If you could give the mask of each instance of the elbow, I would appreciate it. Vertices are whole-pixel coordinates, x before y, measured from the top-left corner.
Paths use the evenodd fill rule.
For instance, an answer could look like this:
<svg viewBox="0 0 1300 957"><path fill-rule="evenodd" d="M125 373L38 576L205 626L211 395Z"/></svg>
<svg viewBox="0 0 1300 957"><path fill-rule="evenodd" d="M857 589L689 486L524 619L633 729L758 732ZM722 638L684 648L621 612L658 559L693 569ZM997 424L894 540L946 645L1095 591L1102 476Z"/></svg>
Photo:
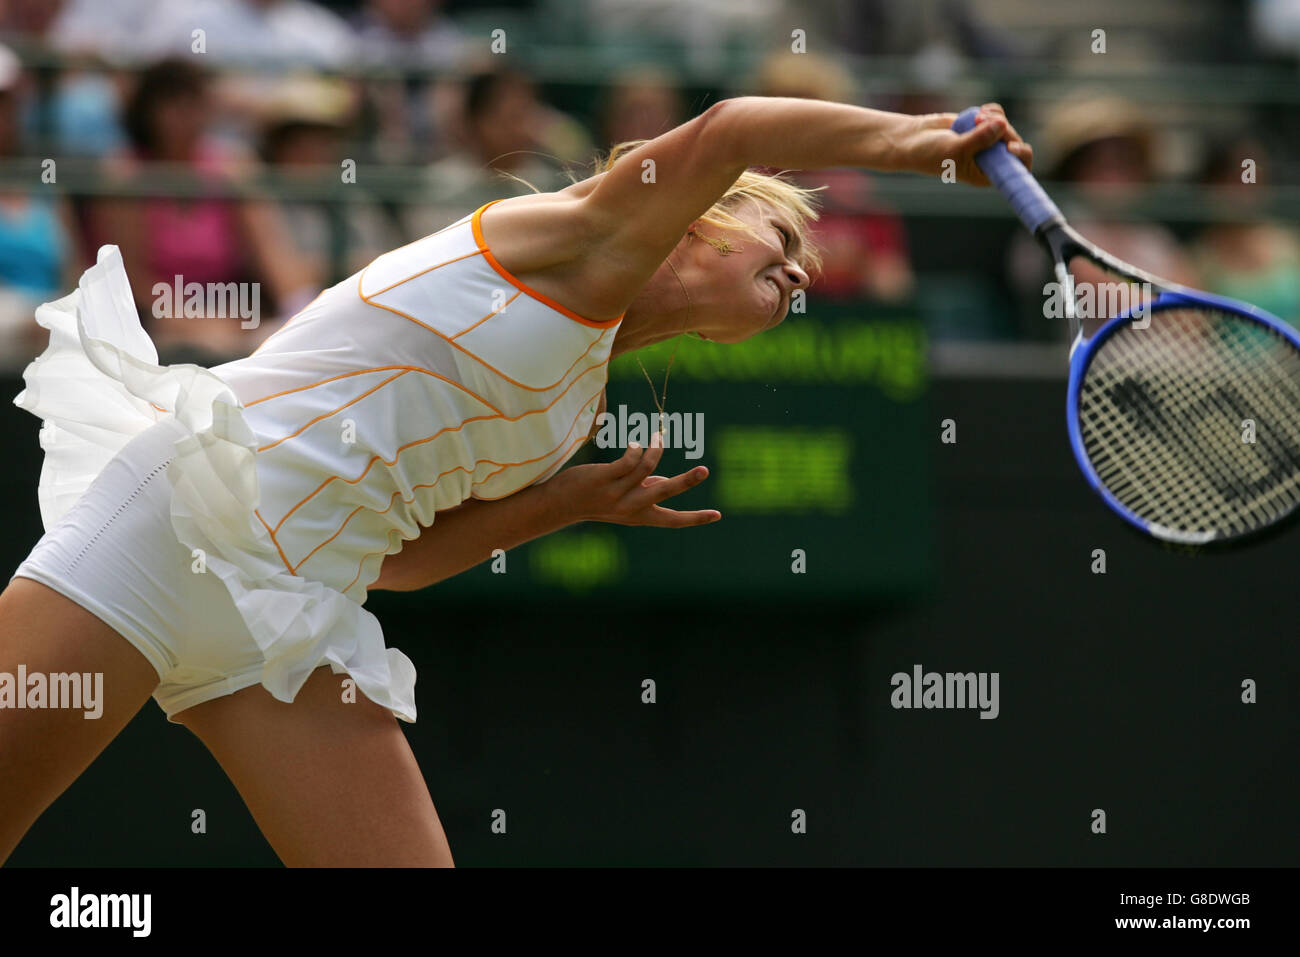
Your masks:
<svg viewBox="0 0 1300 957"><path fill-rule="evenodd" d="M734 97L717 101L697 117L700 127L700 141L708 144L710 151L716 154L724 163L731 164L739 159L741 153L735 133L736 129L735 116L740 111L736 105L746 97Z"/></svg>
<svg viewBox="0 0 1300 957"><path fill-rule="evenodd" d="M701 124L701 140L706 142L712 155L725 166L743 168L749 165L750 151L745 135L746 120L753 116L752 106L756 96L740 96L723 99L714 103L697 118Z"/></svg>
<svg viewBox="0 0 1300 957"><path fill-rule="evenodd" d="M718 100L705 110L702 116L732 114L747 103L758 98L751 96L743 95L741 96L729 97Z"/></svg>

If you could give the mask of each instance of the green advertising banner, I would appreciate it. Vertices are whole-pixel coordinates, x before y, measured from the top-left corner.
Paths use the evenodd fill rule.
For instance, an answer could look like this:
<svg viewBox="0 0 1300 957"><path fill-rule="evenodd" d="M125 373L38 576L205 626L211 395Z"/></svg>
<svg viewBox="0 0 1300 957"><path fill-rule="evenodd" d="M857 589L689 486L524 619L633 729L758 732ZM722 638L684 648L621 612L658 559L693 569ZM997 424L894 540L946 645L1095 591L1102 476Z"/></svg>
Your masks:
<svg viewBox="0 0 1300 957"><path fill-rule="evenodd" d="M778 327L737 346L683 338L611 362L603 431L574 457L570 464L613 460L631 440L647 444L657 410L648 375L661 399L667 366L666 449L657 474L674 475L703 463L710 477L700 486L664 504L679 509L717 508L722 521L688 529L635 528L588 522L522 546L438 586L440 597L628 596L894 598L916 593L927 587L933 571L929 447L939 434L927 411L926 335L915 311L812 302L806 315L792 314Z"/></svg>

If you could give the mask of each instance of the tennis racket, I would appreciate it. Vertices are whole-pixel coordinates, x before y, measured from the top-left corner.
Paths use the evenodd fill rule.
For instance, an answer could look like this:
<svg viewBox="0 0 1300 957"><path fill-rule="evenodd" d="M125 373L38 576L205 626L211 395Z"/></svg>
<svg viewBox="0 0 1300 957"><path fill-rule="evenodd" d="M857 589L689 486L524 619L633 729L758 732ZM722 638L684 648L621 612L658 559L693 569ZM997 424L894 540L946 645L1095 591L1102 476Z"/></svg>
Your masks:
<svg viewBox="0 0 1300 957"><path fill-rule="evenodd" d="M1188 546L1239 545L1300 515L1300 338L1286 323L1252 305L1190 289L1147 273L1105 252L1073 230L1032 174L1000 142L975 157L980 168L1051 256L1071 334L1066 422L1072 450L1085 477L1109 508L1141 532L1163 541ZM1077 315L1071 263L1083 258L1127 286L1146 284L1157 295L1147 303L1136 301L1087 337ZM974 128L978 107L961 112L951 128L961 134Z"/></svg>

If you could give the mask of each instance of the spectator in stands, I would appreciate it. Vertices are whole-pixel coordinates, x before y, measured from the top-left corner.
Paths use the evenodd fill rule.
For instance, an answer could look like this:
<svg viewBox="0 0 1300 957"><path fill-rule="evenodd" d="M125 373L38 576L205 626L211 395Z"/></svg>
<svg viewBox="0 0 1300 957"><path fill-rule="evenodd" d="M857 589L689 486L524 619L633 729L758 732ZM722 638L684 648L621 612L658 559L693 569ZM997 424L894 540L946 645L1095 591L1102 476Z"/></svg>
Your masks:
<svg viewBox="0 0 1300 957"><path fill-rule="evenodd" d="M342 136L354 117L355 101L348 86L337 80L301 78L282 84L273 98L264 104L261 155L275 173L305 187L338 193L364 190L364 186L353 183L343 185L340 181L340 164L343 159ZM298 256L309 264L315 287L329 286L359 270L380 254L401 244L395 226L376 204L358 200L353 196L340 196L333 202L319 198L285 199L277 205L287 225L286 232Z"/></svg>
<svg viewBox="0 0 1300 957"><path fill-rule="evenodd" d="M1275 167L1260 142L1240 136L1213 150L1205 163L1201 181L1211 192L1213 208L1221 219L1202 230L1192 250L1203 282L1210 291L1253 303L1295 325L1300 325L1300 238L1293 229L1265 218L1260 211L1272 184Z"/></svg>
<svg viewBox="0 0 1300 957"><path fill-rule="evenodd" d="M459 65L467 38L442 12L443 0L367 0L356 22L358 51L362 59L369 64L393 65L402 68L447 69Z"/></svg>
<svg viewBox="0 0 1300 957"><path fill-rule="evenodd" d="M34 311L41 303L60 297L69 285L74 284L84 265L76 251L68 208L54 184L42 183L37 163L33 160L29 188L21 191L0 190L0 348L6 360L28 360L44 334L33 320ZM9 48L0 45L0 159L9 160L22 155L19 118L29 85L17 58Z"/></svg>
<svg viewBox="0 0 1300 957"><path fill-rule="evenodd" d="M141 37L158 12L159 0L114 0L110 3L103 0L54 0L48 4L53 19L44 34L50 46L61 53L75 55L95 54L110 62L122 61L139 55Z"/></svg>
<svg viewBox="0 0 1300 957"><path fill-rule="evenodd" d="M692 68L711 71L726 62L730 51L761 48L775 37L789 37L791 26L799 25L799 19L788 15L782 0L636 0L572 0L573 9L582 13L577 19L587 32L586 40L592 47L617 47L646 53L666 49L683 56Z"/></svg>
<svg viewBox="0 0 1300 957"><path fill-rule="evenodd" d="M681 92L669 73L653 65L632 68L616 76L606 94L601 112L601 128L603 145L608 148L622 142L654 138L686 121L686 111Z"/></svg>
<svg viewBox="0 0 1300 957"><path fill-rule="evenodd" d="M60 157L101 157L124 147L126 138L119 119L120 88L117 78L97 68L81 69L70 62L53 83L47 99L43 103L30 102L23 120L25 128L31 132L40 131L49 138L47 147Z"/></svg>
<svg viewBox="0 0 1300 957"><path fill-rule="evenodd" d="M123 51L112 43L139 22L138 15L156 0L117 0L113 3L87 3L82 0L27 0L17 3L0 1L0 31L22 37L26 49L43 44L62 56L57 69L45 75L41 97L25 97L24 130L33 145L61 158L72 156L99 156L121 147L124 139L117 116L118 88L111 74L104 68L103 57L111 49L116 54Z"/></svg>
<svg viewBox="0 0 1300 957"><path fill-rule="evenodd" d="M169 0L156 6L136 40L135 52L150 58L196 53L196 31L200 31L204 55L216 63L255 65L263 70L291 67L342 68L353 62L357 54L356 35L343 19L309 0Z"/></svg>
<svg viewBox="0 0 1300 957"><path fill-rule="evenodd" d="M95 217L95 242L119 245L145 325L160 349L194 348L220 356L250 351L248 337L259 338L269 332L270 321L246 330L236 319L154 317L155 283L173 284L178 275L184 283L256 282L262 318L295 312L319 290L309 264L299 257L274 206L264 201L213 196L157 196L140 199L124 195L99 202ZM177 185L187 189L210 187L229 190L247 170L247 160L216 146L207 131L212 118L207 76L190 60L163 60L143 71L125 109L125 123L132 145L130 150L106 161L106 176L124 189L158 182L157 164L165 164L163 175L183 173L190 179Z"/></svg>
<svg viewBox="0 0 1300 957"><path fill-rule="evenodd" d="M1064 214L1080 233L1119 258L1175 282L1200 286L1192 263L1173 235L1160 224L1130 220L1128 214L1137 196L1157 178L1156 136L1139 109L1117 97L1089 97L1053 106L1038 142L1042 178L1066 183L1074 188L1073 200L1060 203ZM1028 300L1044 303L1043 288L1052 278L1040 248L1026 234L1018 233L1012 245L1011 264L1013 281ZM1094 284L1115 281L1097 267L1081 262L1073 267L1077 299L1098 304L1117 301ZM1089 332L1110 316L1100 310L1083 325ZM1030 335L1045 335L1041 315L1032 321ZM1053 336L1063 338L1069 334L1063 322Z"/></svg>
<svg viewBox="0 0 1300 957"><path fill-rule="evenodd" d="M568 184L561 170L566 163L588 161L593 148L589 138L577 122L540 101L532 80L517 67L508 66L472 75L464 87L462 104L457 124L458 144L454 152L428 167L426 181L431 203L408 206L403 217L405 232L412 239L435 232L490 200L532 191L527 183L539 191L550 191Z"/></svg>
<svg viewBox="0 0 1300 957"><path fill-rule="evenodd" d="M454 88L438 76L458 70L464 62L467 38L441 11L442 0L368 0L355 21L360 59L368 68L388 68L400 71L418 71L393 79L371 77L366 84L367 94L375 112L379 152L391 161L411 161L418 157L439 156L447 151L446 128L456 107Z"/></svg>
<svg viewBox="0 0 1300 957"><path fill-rule="evenodd" d="M908 57L912 71L926 72L940 66L943 60L987 59L1004 62L1018 55L1020 46L1004 27L995 26L998 12L1011 21L1016 15L1011 11L1000 11L997 4L967 0L831 0L813 5L799 0L786 0L788 18L806 30L811 43L818 37L832 38L842 54L865 57Z"/></svg>
<svg viewBox="0 0 1300 957"><path fill-rule="evenodd" d="M823 252L823 269L810 289L810 295L832 299L866 298L879 301L900 301L910 296L915 286L902 219L876 197L873 177L859 169L824 170L811 177L793 173L794 182L811 188L824 184L822 215L811 227L813 238ZM757 87L759 95L806 98L844 102L853 101L852 81L847 72L838 62L814 53L781 53L768 57L761 66Z"/></svg>

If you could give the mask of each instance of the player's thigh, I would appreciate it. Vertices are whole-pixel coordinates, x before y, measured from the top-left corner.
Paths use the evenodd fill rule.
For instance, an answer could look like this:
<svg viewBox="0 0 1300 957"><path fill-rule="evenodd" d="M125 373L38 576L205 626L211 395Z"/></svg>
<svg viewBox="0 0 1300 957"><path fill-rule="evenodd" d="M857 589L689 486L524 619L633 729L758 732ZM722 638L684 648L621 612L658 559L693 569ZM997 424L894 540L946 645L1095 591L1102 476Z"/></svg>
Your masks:
<svg viewBox="0 0 1300 957"><path fill-rule="evenodd" d="M315 669L292 703L280 702L259 685L194 706L175 715L175 720L193 731L212 753L237 788L269 843L287 866L453 866L444 831L411 748L392 713L358 693L345 699L342 675L334 675L328 666Z"/></svg>
<svg viewBox="0 0 1300 957"><path fill-rule="evenodd" d="M148 700L159 681L157 672L144 655L98 617L49 587L27 578L15 578L0 594L0 672L16 696L28 689L17 686L20 674L26 674L30 688L34 675L47 684L45 707L16 707L16 698L0 708L0 861L5 859L34 820L74 781ZM52 674L90 675L92 694L100 674L99 694L103 698L92 707L49 707L48 676ZM98 718L86 715L102 708Z"/></svg>

